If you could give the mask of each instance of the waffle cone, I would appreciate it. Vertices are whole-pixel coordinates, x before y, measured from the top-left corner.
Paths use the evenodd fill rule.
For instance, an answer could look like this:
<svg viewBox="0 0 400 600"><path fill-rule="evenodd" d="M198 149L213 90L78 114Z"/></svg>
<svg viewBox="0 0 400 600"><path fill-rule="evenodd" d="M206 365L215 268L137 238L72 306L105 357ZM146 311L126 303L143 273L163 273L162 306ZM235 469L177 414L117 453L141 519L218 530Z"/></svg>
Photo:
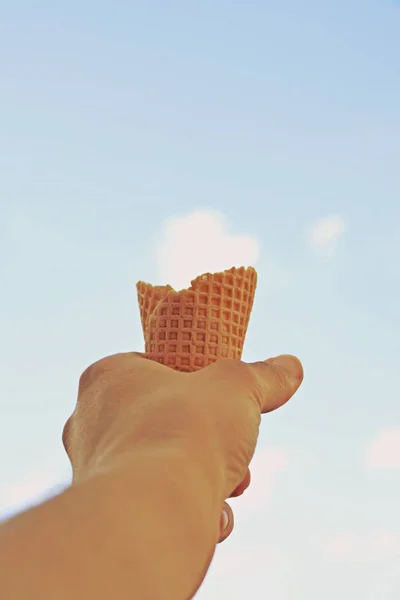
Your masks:
<svg viewBox="0 0 400 600"><path fill-rule="evenodd" d="M192 372L208 365L220 358L241 359L243 347L253 305L257 281L257 274L254 268L234 268L215 274L206 273L194 279L188 289L176 291L170 286L155 286L142 282L137 282L137 288L140 314L145 342L145 353L148 358L169 366L179 371Z"/></svg>

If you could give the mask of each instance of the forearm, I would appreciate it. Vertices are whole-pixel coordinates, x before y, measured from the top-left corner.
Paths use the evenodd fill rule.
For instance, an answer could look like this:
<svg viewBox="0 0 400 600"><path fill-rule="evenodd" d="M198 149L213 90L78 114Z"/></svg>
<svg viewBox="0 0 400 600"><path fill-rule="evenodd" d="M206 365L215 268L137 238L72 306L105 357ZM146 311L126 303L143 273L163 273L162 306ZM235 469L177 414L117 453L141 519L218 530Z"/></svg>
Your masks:
<svg viewBox="0 0 400 600"><path fill-rule="evenodd" d="M206 469L194 467L187 459L176 455L160 457L135 455L126 459L123 467L112 468L74 485L59 496L3 524L0 528L0 597L15 600L71 600L101 600L110 598L148 600L187 600L192 597L200 584L212 558L219 534L219 521L223 501L217 480L209 476Z"/></svg>

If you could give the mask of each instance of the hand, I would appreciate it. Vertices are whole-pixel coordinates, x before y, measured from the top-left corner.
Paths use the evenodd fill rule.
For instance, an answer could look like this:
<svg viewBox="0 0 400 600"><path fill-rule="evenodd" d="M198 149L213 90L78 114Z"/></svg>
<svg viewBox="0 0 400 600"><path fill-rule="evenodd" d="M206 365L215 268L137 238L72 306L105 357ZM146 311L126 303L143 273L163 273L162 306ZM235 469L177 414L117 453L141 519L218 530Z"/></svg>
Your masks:
<svg viewBox="0 0 400 600"><path fill-rule="evenodd" d="M116 459L143 448L164 452L178 448L192 453L193 460L209 461L210 469L217 469L222 485L224 499L242 494L250 483L249 464L254 452L258 436L261 414L273 411L288 401L299 387L303 378L302 366L295 357L285 355L268 361L249 364L234 360L220 360L205 368L193 373L182 373L147 359L139 353L127 353L106 357L87 368L80 378L77 406L65 425L63 433L63 443L73 466L74 483L84 479L105 468ZM223 505L228 517L228 525L221 516L221 541L227 538L233 528L233 514L228 504Z"/></svg>

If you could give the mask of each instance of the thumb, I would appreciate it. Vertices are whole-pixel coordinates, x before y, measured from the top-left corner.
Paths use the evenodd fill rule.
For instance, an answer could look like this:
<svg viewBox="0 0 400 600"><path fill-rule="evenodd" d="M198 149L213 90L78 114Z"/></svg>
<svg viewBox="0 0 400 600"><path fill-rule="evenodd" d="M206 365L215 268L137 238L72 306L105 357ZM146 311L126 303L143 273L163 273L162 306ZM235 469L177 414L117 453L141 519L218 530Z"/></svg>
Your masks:
<svg viewBox="0 0 400 600"><path fill-rule="evenodd" d="M252 375L253 381L252 389L254 398L259 406L261 413L268 413L278 408L287 402L294 394L301 384L304 376L302 364L295 356L289 355L282 355L268 360L248 364Z"/></svg>

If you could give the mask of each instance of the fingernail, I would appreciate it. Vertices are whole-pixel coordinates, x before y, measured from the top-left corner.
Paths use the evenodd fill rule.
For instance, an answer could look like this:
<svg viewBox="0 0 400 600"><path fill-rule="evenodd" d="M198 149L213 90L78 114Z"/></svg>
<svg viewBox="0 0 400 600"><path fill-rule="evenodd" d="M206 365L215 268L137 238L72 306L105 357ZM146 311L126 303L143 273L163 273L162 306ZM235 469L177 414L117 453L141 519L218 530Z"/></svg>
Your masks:
<svg viewBox="0 0 400 600"><path fill-rule="evenodd" d="M225 511L227 510L223 510L222 513L222 528L224 532L228 526L229 522L229 517L227 512Z"/></svg>
<svg viewBox="0 0 400 600"><path fill-rule="evenodd" d="M295 356L289 355L281 355L268 360L267 359L267 363L276 365L284 369L293 379L299 380L303 378L303 368L301 363Z"/></svg>

